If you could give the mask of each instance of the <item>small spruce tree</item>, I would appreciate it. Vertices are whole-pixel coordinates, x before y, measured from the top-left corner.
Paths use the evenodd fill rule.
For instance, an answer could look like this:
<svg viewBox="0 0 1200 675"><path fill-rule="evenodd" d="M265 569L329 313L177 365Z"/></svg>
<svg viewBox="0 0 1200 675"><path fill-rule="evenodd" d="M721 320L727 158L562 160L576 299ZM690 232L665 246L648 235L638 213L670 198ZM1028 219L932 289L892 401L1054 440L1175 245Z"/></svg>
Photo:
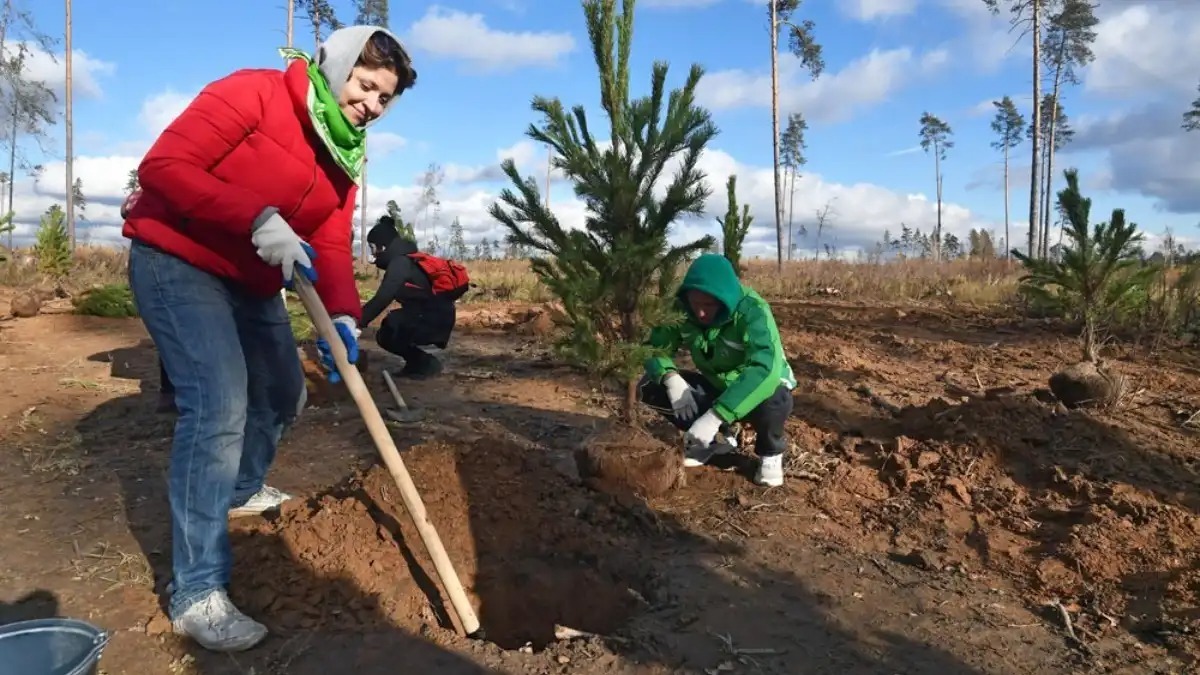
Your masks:
<svg viewBox="0 0 1200 675"><path fill-rule="evenodd" d="M710 191L697 161L717 131L709 112L695 104L695 93L704 69L693 64L682 89L666 91L667 63L659 61L653 65L648 96L630 99L629 68L635 1L624 0L618 15L615 0L583 0L583 8L599 77L601 105L608 119L608 139L597 138L581 104L568 111L559 100L536 96L531 107L542 115L542 124L529 126L527 137L552 149L554 166L572 183L587 212L583 229L566 229L540 195L535 177L521 178L511 158L501 164L511 182L489 213L509 230L508 240L536 251L530 266L545 286L562 301L568 330L561 346L565 354L595 373L620 377L627 383L622 418L636 424L636 378L650 349L644 344L651 326L678 316L673 302L681 265L714 244L712 236L674 247L667 241L672 225L683 215L702 215ZM669 180L664 190L658 190L661 180Z"/></svg>
<svg viewBox="0 0 1200 675"><path fill-rule="evenodd" d="M34 253L37 258L39 271L57 279L65 276L70 271L72 260L70 241L66 225L66 214L62 207L56 204L51 206L41 218L34 247Z"/></svg>
<svg viewBox="0 0 1200 675"><path fill-rule="evenodd" d="M1091 199L1083 197L1079 189L1077 169L1069 169L1063 172L1068 186L1057 193L1058 205L1066 220L1065 239L1060 259L1038 259L1015 250L1013 254L1027 270L1021 279L1022 291L1036 298L1059 303L1067 313L1083 322L1082 355L1084 361L1095 364L1099 359L1099 333L1105 321L1146 288L1155 272L1155 267L1143 265L1140 258L1142 235L1135 224L1126 221L1124 209L1114 209L1109 221L1089 226Z"/></svg>
<svg viewBox="0 0 1200 675"><path fill-rule="evenodd" d="M736 175L730 175L727 181L727 211L724 217L718 217L717 221L721 227L722 235L723 255L731 262L736 273L741 277L742 271L740 263L743 244L751 225L753 218L750 213L749 205L743 205L739 214L736 193Z"/></svg>

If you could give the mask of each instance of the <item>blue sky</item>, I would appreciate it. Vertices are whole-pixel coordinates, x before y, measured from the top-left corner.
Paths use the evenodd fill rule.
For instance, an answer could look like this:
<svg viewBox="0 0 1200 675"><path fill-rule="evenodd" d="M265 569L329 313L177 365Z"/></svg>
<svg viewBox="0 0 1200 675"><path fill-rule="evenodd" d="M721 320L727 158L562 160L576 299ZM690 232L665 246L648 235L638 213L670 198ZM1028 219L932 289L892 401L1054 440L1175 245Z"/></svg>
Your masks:
<svg viewBox="0 0 1200 675"><path fill-rule="evenodd" d="M917 147L918 119L925 110L942 117L955 131L944 178L946 228L962 236L973 226L1003 232L1004 201L1001 156L991 148L991 101L1009 93L1027 113L1030 99L1028 41L1015 44L1005 19L988 16L980 0L805 0L799 16L813 20L825 53L826 71L814 82L786 52L781 59L781 116L801 111L809 121L807 159L796 193L795 219L810 224L817 209L832 204L832 228L821 240L845 251L869 245L902 222L928 231L935 218L933 160ZM540 93L587 105L594 125L601 125L595 69L578 2L538 0L448 0L443 4L396 3L390 26L409 46L421 79L373 130L367 209L372 219L393 198L411 215L416 214L420 174L433 162L444 168L440 213L420 218L418 234L445 233L450 220L459 216L470 240L504 236L485 211L505 183L496 180L500 158L512 155L524 172L545 179L546 152L525 139L531 97ZM285 43L285 0L195 3L125 0L119 3L75 3L76 171L93 203L86 212L91 240L121 242L116 211L125 177L157 134L204 84L241 67L281 67L276 48ZM1120 205L1153 236L1167 228L1196 243L1200 230L1200 134L1179 130L1180 115L1195 96L1200 70L1200 3L1183 0L1101 0L1096 61L1083 71L1082 83L1064 91L1063 104L1077 131L1076 142L1056 158L1056 176L1067 166L1078 167L1099 219ZM715 190L708 207L713 216L725 210L724 181L731 172L739 175L739 196L757 215L750 251L773 255L769 51L764 2L749 0L639 0L631 71L634 91L644 92L653 60L669 61L672 85L680 85L691 63L701 63L707 71L700 93L721 131L703 162ZM63 199L61 124L37 183L17 177L16 212L23 234L51 203ZM1012 225L1016 241L1028 212L1029 147L1026 143L1012 156ZM61 34L63 4L26 1L45 33ZM581 221L581 209L564 183L556 181L550 201L566 222ZM63 64L42 56L30 71L53 86L61 86ZM679 225L679 238L716 231L713 217ZM313 40L306 16L296 16L296 47L312 49ZM331 0L344 21L354 18L350 0ZM22 145L35 158L36 145Z"/></svg>

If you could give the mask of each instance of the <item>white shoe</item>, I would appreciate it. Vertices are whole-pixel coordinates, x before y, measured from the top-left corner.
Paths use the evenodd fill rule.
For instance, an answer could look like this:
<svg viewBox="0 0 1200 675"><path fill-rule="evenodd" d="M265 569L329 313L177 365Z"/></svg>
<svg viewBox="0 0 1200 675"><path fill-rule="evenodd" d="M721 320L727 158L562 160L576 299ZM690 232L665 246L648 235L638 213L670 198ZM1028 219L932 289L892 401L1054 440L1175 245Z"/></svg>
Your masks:
<svg viewBox="0 0 1200 675"><path fill-rule="evenodd" d="M713 457L731 452L735 448L727 443L714 441L706 446L700 445L692 445L685 450L684 466L690 468L702 466L708 463Z"/></svg>
<svg viewBox="0 0 1200 675"><path fill-rule="evenodd" d="M245 504L230 509L228 516L232 518L261 515L270 511L278 510L284 502L294 497L273 487L264 485L259 491L252 496Z"/></svg>
<svg viewBox="0 0 1200 675"><path fill-rule="evenodd" d="M268 632L266 627L250 618L237 609L222 589L214 589L192 605L172 621L172 627L175 633L189 636L204 648L212 651L227 652L243 651L256 645L264 639Z"/></svg>
<svg viewBox="0 0 1200 675"><path fill-rule="evenodd" d="M774 487L782 486L784 481L783 464L783 456L781 454L762 458L755 477L755 482L759 485Z"/></svg>

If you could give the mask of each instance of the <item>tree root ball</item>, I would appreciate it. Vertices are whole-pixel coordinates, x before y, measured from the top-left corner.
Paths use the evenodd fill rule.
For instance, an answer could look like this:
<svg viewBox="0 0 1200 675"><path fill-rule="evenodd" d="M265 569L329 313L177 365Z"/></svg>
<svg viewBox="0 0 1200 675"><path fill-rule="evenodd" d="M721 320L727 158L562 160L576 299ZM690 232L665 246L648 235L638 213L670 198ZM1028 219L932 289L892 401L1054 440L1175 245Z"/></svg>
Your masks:
<svg viewBox="0 0 1200 675"><path fill-rule="evenodd" d="M1073 364L1051 376L1049 380L1049 387L1056 398L1069 408L1107 406L1116 403L1125 393L1127 382L1125 376L1105 369L1095 363L1085 361Z"/></svg>
<svg viewBox="0 0 1200 675"><path fill-rule="evenodd" d="M13 317L22 318L28 318L33 317L40 313L43 303L37 296L32 293L20 293L12 298L10 307L10 311Z"/></svg>
<svg viewBox="0 0 1200 675"><path fill-rule="evenodd" d="M614 495L632 494L647 498L659 497L672 489L686 485L681 448L668 445L644 431L619 425L615 426L588 439L576 450L575 458L580 478L591 488Z"/></svg>

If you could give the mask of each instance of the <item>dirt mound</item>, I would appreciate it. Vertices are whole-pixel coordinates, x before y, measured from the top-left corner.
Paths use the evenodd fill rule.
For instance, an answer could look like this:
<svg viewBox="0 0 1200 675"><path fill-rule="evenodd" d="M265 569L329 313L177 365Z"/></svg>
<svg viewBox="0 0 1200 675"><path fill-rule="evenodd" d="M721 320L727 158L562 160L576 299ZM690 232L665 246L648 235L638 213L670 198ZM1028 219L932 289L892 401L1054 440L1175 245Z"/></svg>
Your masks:
<svg viewBox="0 0 1200 675"><path fill-rule="evenodd" d="M575 458L580 477L593 489L616 495L635 495L645 498L658 497L673 488L686 485L681 448L667 445L647 432L622 426L614 426L586 440L576 452Z"/></svg>
<svg viewBox="0 0 1200 675"><path fill-rule="evenodd" d="M434 444L416 447L403 454L430 516L473 603L488 639L509 650L530 643L539 649L553 641L555 623L602 635L618 629L638 607L638 596L649 592L647 564L632 553L640 547L629 543L636 534L623 514L589 497L587 490L571 486L547 461L525 449L495 439L468 447ZM236 536L235 594L249 612L280 632L315 626L348 630L379 623L425 632L451 629L447 597L391 477L383 466L375 466L311 502L289 505L275 522L261 521Z"/></svg>

